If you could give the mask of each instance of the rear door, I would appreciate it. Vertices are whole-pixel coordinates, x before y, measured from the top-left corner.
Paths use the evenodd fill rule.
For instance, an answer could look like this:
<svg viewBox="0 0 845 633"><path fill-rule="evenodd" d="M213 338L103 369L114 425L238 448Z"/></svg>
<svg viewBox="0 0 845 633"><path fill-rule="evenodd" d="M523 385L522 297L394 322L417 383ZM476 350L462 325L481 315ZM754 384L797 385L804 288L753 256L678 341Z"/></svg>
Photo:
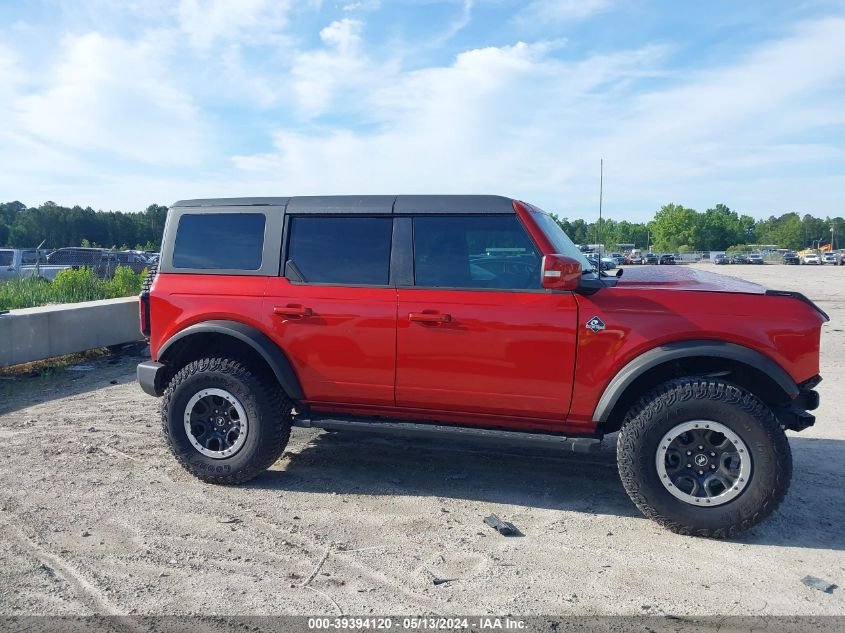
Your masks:
<svg viewBox="0 0 845 633"><path fill-rule="evenodd" d="M516 215L459 215L413 217L414 286L398 290L396 405L416 409L543 419L552 427L565 419L569 408L575 360L577 307L572 293L543 291L540 286L541 256Z"/></svg>
<svg viewBox="0 0 845 633"><path fill-rule="evenodd" d="M286 217L286 243L283 248L284 276L270 279L263 308L270 322L272 335L287 355L297 374L308 402L345 405L394 406L395 339L397 298L395 288L390 286L390 263L393 220L389 215L369 216L360 215L292 214Z"/></svg>

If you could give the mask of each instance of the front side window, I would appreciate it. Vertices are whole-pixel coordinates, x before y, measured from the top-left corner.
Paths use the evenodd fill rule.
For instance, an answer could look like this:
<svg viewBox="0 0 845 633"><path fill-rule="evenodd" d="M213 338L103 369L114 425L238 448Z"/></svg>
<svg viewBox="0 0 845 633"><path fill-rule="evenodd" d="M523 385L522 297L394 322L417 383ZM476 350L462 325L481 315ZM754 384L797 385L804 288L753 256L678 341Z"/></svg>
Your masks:
<svg viewBox="0 0 845 633"><path fill-rule="evenodd" d="M560 226L550 215L534 206L527 203L523 203L529 210L533 219L549 240L557 253L574 259L580 263L584 271L594 270L592 266L586 257L566 234Z"/></svg>
<svg viewBox="0 0 845 633"><path fill-rule="evenodd" d="M415 270L415 285L425 287L519 290L540 288L540 257L527 234L515 215L469 215L465 216L435 216L413 218Z"/></svg>
<svg viewBox="0 0 845 633"><path fill-rule="evenodd" d="M7 250L0 250L0 266L7 267L13 265L13 258L14 252Z"/></svg>
<svg viewBox="0 0 845 633"><path fill-rule="evenodd" d="M261 267L264 238L265 216L260 213L209 213L205 214L185 214L179 220L173 253L173 267L191 269L250 270L257 270Z"/></svg>
<svg viewBox="0 0 845 633"><path fill-rule="evenodd" d="M359 285L387 285L389 281L390 258L393 220L388 217L336 217L298 216L291 219L286 271L293 268L300 282L317 283Z"/></svg>

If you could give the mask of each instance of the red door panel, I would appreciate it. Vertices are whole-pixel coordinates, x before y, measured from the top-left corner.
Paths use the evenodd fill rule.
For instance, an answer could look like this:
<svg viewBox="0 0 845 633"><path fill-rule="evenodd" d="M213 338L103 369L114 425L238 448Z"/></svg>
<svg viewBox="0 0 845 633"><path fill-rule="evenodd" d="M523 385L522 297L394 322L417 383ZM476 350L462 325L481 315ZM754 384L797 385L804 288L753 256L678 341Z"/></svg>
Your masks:
<svg viewBox="0 0 845 633"><path fill-rule="evenodd" d="M421 289L400 289L397 326L396 402L397 406L474 413L487 413L550 419L550 427L564 420L569 409L575 360L577 305L570 293L476 291Z"/></svg>
<svg viewBox="0 0 845 633"><path fill-rule="evenodd" d="M307 401L394 406L396 289L388 288L293 285L285 278L274 278L269 281L263 311L269 321L269 330L277 343L286 353L298 376Z"/></svg>

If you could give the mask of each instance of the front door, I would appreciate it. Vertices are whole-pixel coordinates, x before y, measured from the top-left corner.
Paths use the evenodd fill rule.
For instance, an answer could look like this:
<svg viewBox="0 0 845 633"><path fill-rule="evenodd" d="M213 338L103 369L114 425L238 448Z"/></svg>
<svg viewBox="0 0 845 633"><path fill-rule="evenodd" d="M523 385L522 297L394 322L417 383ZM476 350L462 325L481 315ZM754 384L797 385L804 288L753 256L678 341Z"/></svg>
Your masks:
<svg viewBox="0 0 845 633"><path fill-rule="evenodd" d="M270 279L263 309L270 321L272 335L291 361L308 403L335 403L377 406L394 406L396 304L396 290L388 285L392 229L392 217L337 217L321 215L304 215L290 217L287 227L288 237L284 271L287 276Z"/></svg>
<svg viewBox="0 0 845 633"><path fill-rule="evenodd" d="M545 291L540 288L541 256L516 215L419 216L413 219L414 287L398 289L396 398L397 406L437 411L479 414L479 424L484 424L484 414L489 414L549 420L550 428L563 421L569 410L575 361L577 306L571 293Z"/></svg>

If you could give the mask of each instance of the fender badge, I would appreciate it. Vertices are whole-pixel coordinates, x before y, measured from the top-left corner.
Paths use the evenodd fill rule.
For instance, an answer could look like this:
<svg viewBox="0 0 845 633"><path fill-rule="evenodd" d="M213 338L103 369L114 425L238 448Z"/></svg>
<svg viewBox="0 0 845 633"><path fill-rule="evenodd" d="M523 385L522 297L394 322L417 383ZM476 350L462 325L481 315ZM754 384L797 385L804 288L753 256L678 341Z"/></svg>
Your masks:
<svg viewBox="0 0 845 633"><path fill-rule="evenodd" d="M586 324L586 328L591 330L595 333L605 329L606 325L598 316L593 316Z"/></svg>

